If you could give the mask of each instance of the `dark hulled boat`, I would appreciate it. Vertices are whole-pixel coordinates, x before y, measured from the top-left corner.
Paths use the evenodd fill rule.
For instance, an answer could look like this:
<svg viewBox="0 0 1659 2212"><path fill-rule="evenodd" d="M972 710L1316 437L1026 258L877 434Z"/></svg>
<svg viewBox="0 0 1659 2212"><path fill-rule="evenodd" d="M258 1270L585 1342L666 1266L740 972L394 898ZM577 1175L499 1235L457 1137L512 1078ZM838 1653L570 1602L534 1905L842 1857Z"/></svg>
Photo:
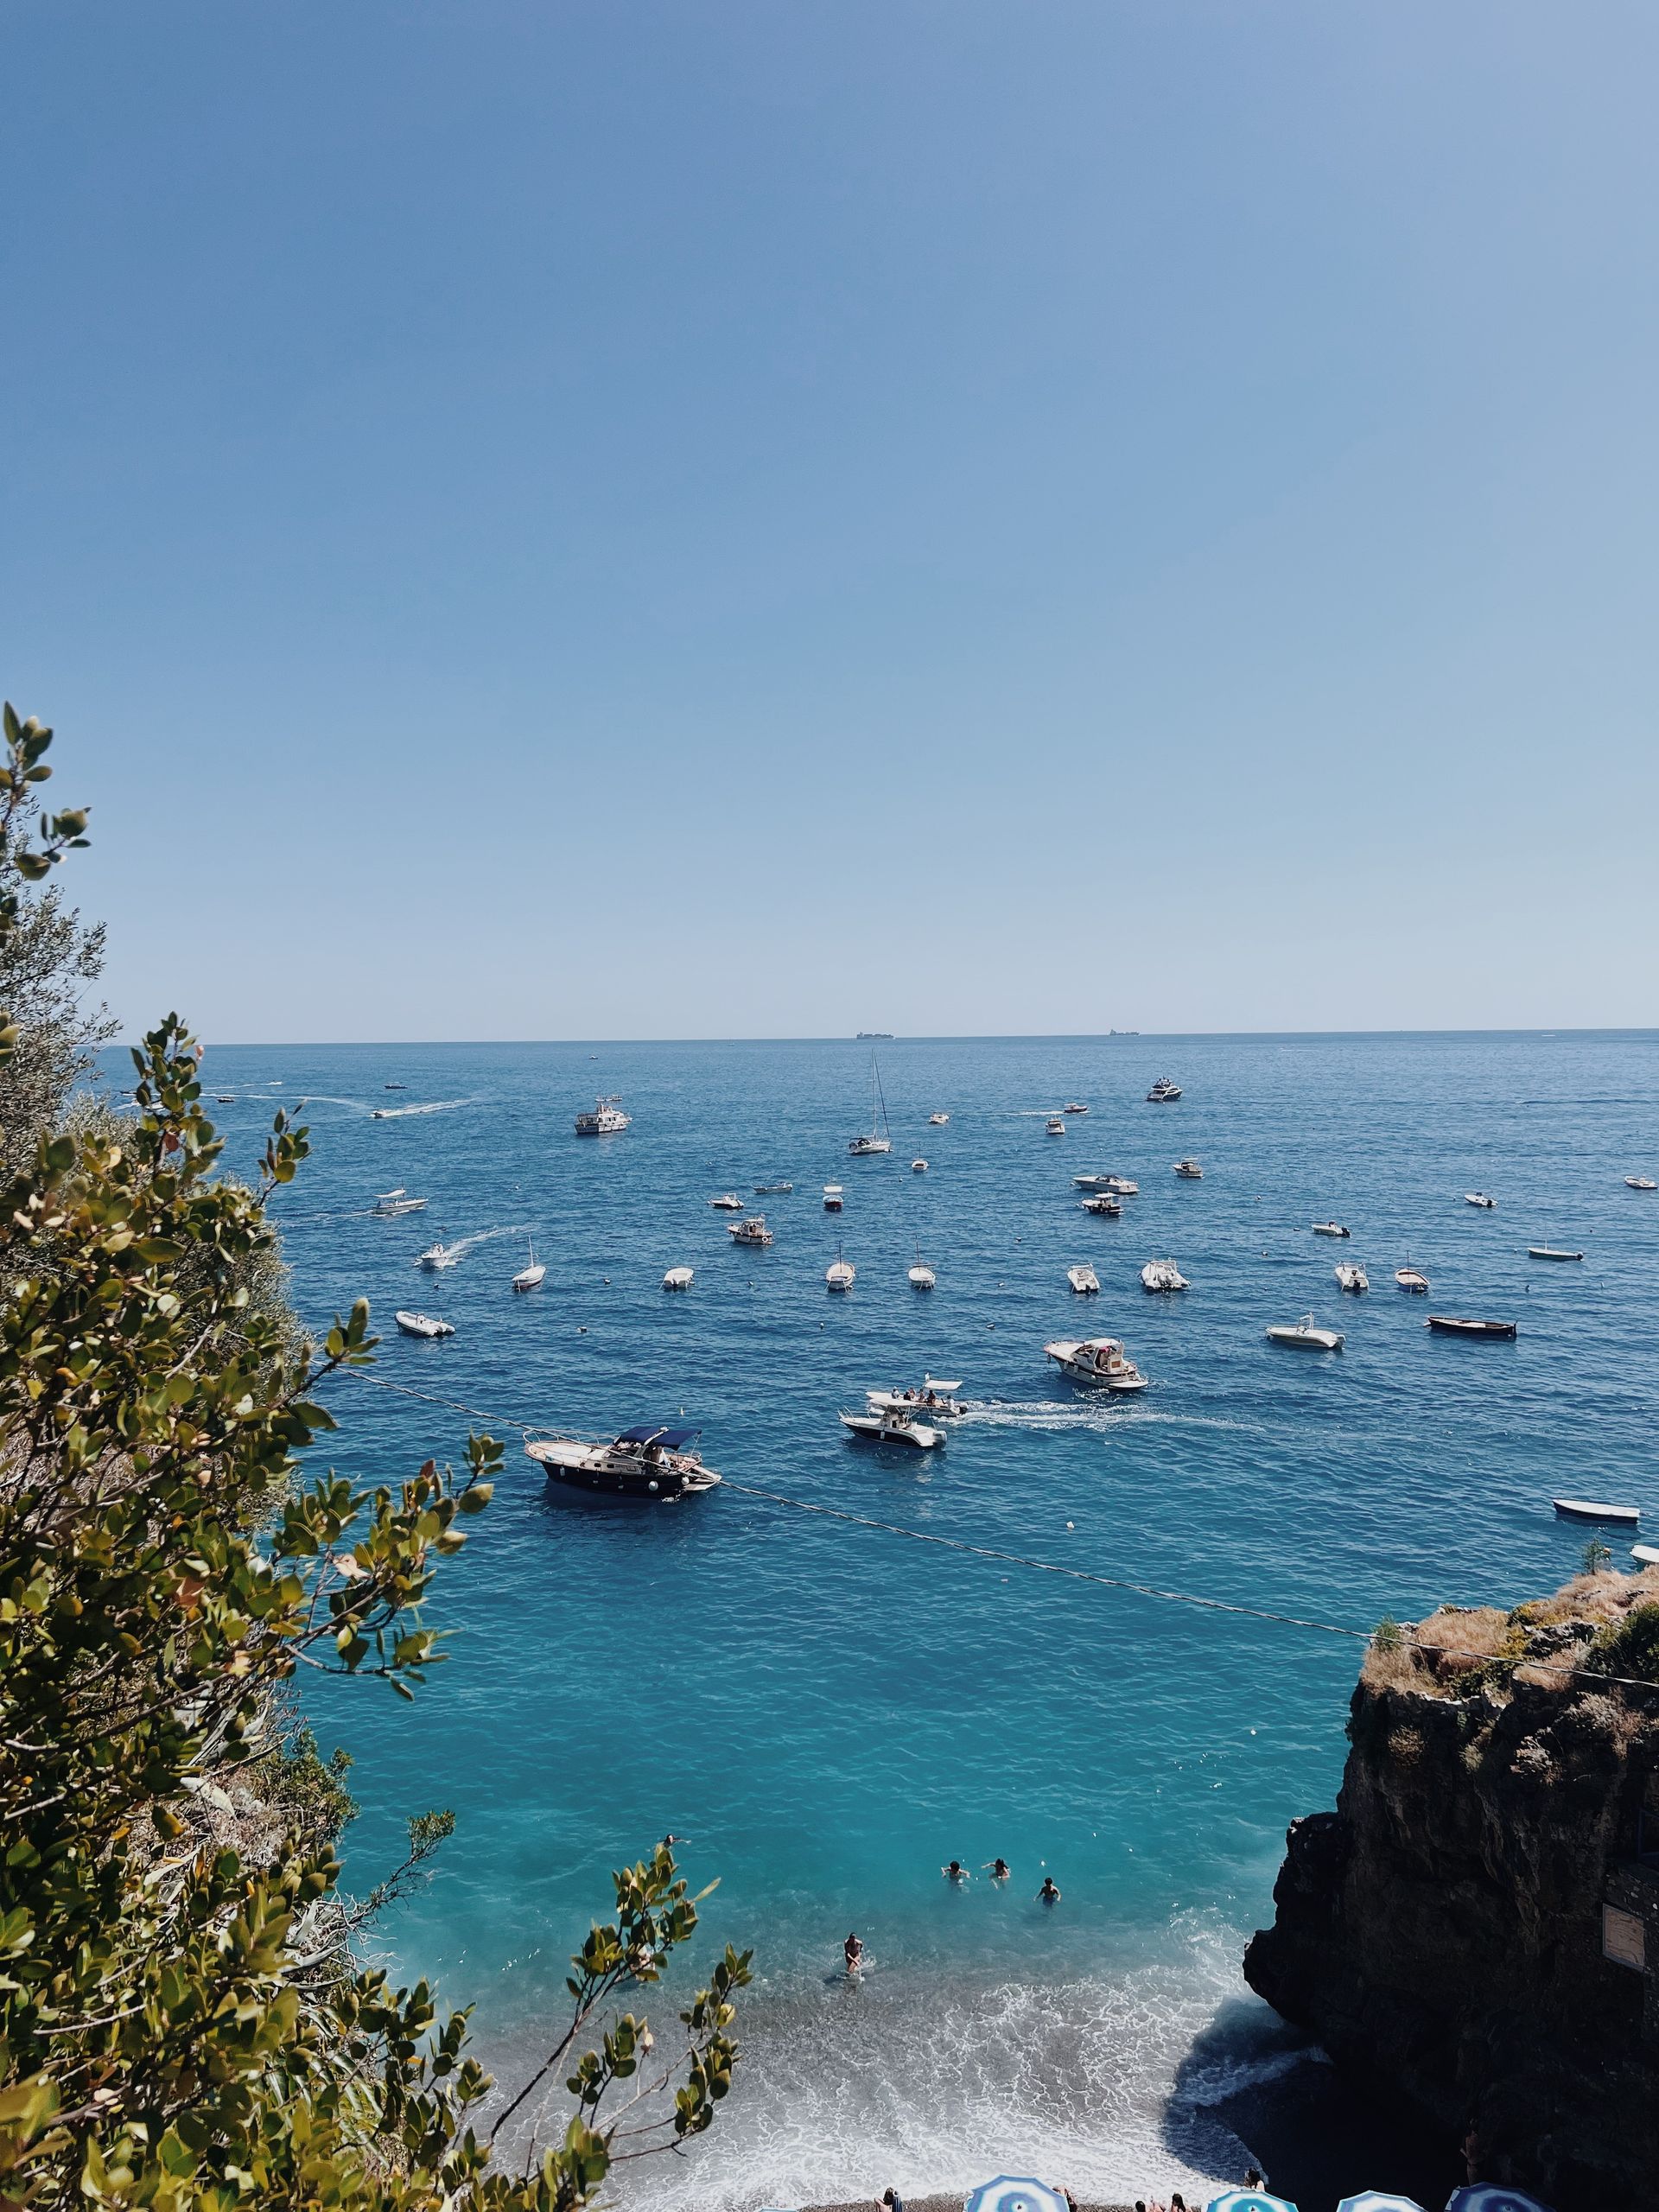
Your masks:
<svg viewBox="0 0 1659 2212"><path fill-rule="evenodd" d="M1517 1325L1515 1322L1431 1315L1425 1325L1433 1332L1446 1336L1474 1338L1514 1340L1517 1336Z"/></svg>
<svg viewBox="0 0 1659 2212"><path fill-rule="evenodd" d="M715 1487L721 1478L704 1465L694 1447L702 1434L698 1427L644 1424L624 1432L609 1445L568 1438L549 1438L526 1441L526 1454L543 1466L550 1482L594 1494L652 1503L669 1502Z"/></svg>

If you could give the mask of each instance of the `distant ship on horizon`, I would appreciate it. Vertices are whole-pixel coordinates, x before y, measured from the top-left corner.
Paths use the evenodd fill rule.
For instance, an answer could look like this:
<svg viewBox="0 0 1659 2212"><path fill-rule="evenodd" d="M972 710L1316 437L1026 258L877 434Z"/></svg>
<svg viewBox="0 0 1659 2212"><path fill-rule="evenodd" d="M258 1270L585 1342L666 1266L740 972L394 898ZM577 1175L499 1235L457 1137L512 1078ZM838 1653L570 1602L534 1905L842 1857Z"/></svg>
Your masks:
<svg viewBox="0 0 1659 2212"><path fill-rule="evenodd" d="M872 1041L891 1039L894 1033L886 1032L874 1032L864 1031L856 1033L855 1041Z"/></svg>

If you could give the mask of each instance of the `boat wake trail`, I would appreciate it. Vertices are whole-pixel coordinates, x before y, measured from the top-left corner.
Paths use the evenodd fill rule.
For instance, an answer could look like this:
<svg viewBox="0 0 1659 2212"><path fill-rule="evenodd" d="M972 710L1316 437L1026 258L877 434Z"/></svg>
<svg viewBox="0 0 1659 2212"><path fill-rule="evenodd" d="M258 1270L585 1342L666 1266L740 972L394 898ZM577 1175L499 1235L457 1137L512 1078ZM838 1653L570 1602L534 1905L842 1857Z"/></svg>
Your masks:
<svg viewBox="0 0 1659 2212"><path fill-rule="evenodd" d="M499 1226L447 1243L445 1248L448 1263L454 1263L475 1248L505 1236L527 1236L530 1232L530 1224Z"/></svg>
<svg viewBox="0 0 1659 2212"><path fill-rule="evenodd" d="M431 1115L459 1109L477 1102L472 1096L450 1100L388 1108L378 1107L370 1109L372 1118L383 1119L403 1118Z"/></svg>
<svg viewBox="0 0 1659 2212"><path fill-rule="evenodd" d="M970 1402L959 1425L1041 1430L1084 1430L1106 1434L1128 1427L1153 1426L1260 1433L1257 1424L1218 1417L1172 1413L1108 1396L1090 1402Z"/></svg>

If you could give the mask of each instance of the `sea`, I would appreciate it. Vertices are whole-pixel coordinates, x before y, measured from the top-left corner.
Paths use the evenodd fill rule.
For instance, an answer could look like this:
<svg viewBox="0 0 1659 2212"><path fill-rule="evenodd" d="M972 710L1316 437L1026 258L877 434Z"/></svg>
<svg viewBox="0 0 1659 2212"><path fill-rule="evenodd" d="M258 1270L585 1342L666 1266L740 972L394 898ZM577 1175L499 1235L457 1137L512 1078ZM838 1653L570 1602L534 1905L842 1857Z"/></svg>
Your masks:
<svg viewBox="0 0 1659 2212"><path fill-rule="evenodd" d="M624 2197L672 2212L820 2203L1032 2173L1103 2202L1237 2179L1253 2151L1241 2092L1320 2060L1245 1988L1239 1961L1251 1931L1268 1922L1287 1821L1334 1802L1363 1636L1447 1601L1510 1606L1573 1573L1590 1532L1553 1514L1559 1493L1659 1506L1651 1443L1659 1201L1622 1179L1659 1169L1659 1033L1645 1033L882 1040L876 1048L892 1153L849 1157L872 1115L869 1041L211 1047L203 1071L231 1165L251 1168L277 1105L309 1127L313 1157L275 1204L301 1313L318 1329L363 1295L385 1336L373 1379L334 1382L327 1463L371 1485L462 1454L469 1427L507 1443L497 1496L428 1603L449 1656L410 1705L378 1683L321 1681L305 1693L323 1748L346 1747L362 1811L345 1838L346 1881L363 1891L398 1859L410 1815L448 1808L457 1822L427 1882L374 1925L377 1956L473 2011L474 2045L504 2084L527 2079L563 2032L568 1955L611 1901L610 1873L672 1832L693 1888L713 1884L689 1958L649 2006L663 2051L697 1974L727 1942L753 1952L734 2089L690 2153L627 2169ZM524 1427L612 1434L642 1420L696 1426L722 1489L645 1510L555 1493L522 1449ZM927 1373L958 1381L970 1409L936 1452L861 1444L836 1414ZM1080 1395L1044 1356L1048 1340L1116 1335L1152 1385L1138 1400ZM1427 1311L1518 1321L1515 1342L1448 1342L1425 1329ZM709 1199L729 1190L764 1211L776 1242L738 1249ZM1338 1355L1276 1348L1263 1329L1309 1313L1346 1333ZM1116 1221L1084 1214L1073 1177L1091 1171L1139 1181ZM604 1140L573 1133L595 1095L620 1096L632 1126ZM399 1337L391 1317L412 1305L454 1323L440 1343ZM1147 1296L1140 1268L1173 1257L1192 1287ZM397 1185L429 1204L392 1221L366 1210ZM414 1263L440 1237L462 1256L437 1275ZM1334 1263L1366 1266L1370 1294L1343 1296ZM855 1930L871 1964L849 1984L841 1945ZM1395 1287L1408 1259L1431 1280L1427 1301ZM825 1291L838 1252L857 1268L850 1295ZM1065 1269L1091 1263L1100 1296L1074 1296ZM545 1284L514 1295L532 1237ZM1578 1262L1530 1259L1539 1243L1584 1252ZM1146 1101L1166 1073L1179 1102Z"/></svg>

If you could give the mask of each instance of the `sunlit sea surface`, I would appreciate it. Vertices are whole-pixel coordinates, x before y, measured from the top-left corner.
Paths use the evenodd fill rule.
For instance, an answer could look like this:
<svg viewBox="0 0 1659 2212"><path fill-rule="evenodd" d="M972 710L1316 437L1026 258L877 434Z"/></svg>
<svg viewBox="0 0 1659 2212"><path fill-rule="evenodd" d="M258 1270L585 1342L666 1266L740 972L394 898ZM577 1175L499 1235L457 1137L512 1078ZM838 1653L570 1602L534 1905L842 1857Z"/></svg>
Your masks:
<svg viewBox="0 0 1659 2212"><path fill-rule="evenodd" d="M884 1042L891 1155L850 1160L846 1144L869 1120L868 1044L212 1049L204 1069L232 1160L251 1160L275 1101L305 1102L315 1157L277 1206L304 1315L318 1324L364 1294L385 1332L381 1376L512 1421L606 1431L683 1413L731 1480L1093 1573L1362 1629L1452 1599L1512 1604L1573 1572L1587 1534L1552 1516L1555 1492L1659 1503L1650 1459L1659 1202L1621 1180L1659 1167L1659 1037L1634 1034ZM347 1836L347 1877L361 1889L397 1857L408 1815L450 1806L459 1826L431 1883L380 1932L391 1964L474 2005L483 2055L508 2080L550 2047L564 2005L565 1955L609 1898L607 1872L673 1830L696 1884L718 1876L696 1964L728 1939L755 1951L739 2084L707 2142L628 2184L664 2209L789 2204L1034 2171L1101 2197L1238 2173L1244 2150L1214 2110L1230 2089L1297 2060L1237 1971L1248 1933L1267 1918L1287 1821L1334 1799L1357 1643L972 1558L724 1491L653 1512L556 1497L512 1444L496 1502L435 1594L454 1653L412 1708L371 1684L310 1696L323 1742L348 1746L365 1813ZM340 1381L336 1463L367 1480L461 1453L465 1417L367 1384ZM849 1441L836 1410L929 1370L961 1379L976 1410L938 1454L902 1453ZM1047 1338L1116 1333L1154 1381L1139 1402L1079 1398L1042 1356ZM763 1198L775 1246L734 1249L709 1197L787 1179L793 1194ZM1275 1350L1262 1329L1310 1311L1348 1334L1339 1357ZM1085 1217L1071 1179L1092 1169L1140 1180L1119 1221ZM1428 1310L1519 1319L1515 1344L1433 1339ZM633 1125L613 1140L577 1140L572 1119L599 1091L620 1093ZM1174 1256L1192 1287L1175 1299L1144 1295L1137 1272L1153 1256ZM452 1319L452 1340L419 1344L391 1327L400 1304ZM952 1890L938 1870L1001 1853L1014 1878ZM426 1212L389 1223L362 1211L394 1185L430 1198ZM435 1278L412 1263L438 1237L478 1241ZM531 1231L550 1272L539 1293L511 1294ZM849 1929L874 1960L859 1987L836 1975ZM1342 1297L1332 1268L1351 1256L1370 1269L1370 1297ZM825 1294L838 1244L858 1269L850 1297ZM1427 1302L1394 1287L1407 1255L1432 1278ZM1529 1261L1538 1242L1585 1249L1581 1266ZM1065 1268L1089 1260L1103 1295L1075 1299ZM1073 1098L1091 1109L1052 1138L1044 1118ZM1143 1103L1162 1072L1185 1086L1176 1106ZM938 1274L931 1296L906 1281L918 1252ZM660 1289L672 1264L696 1269L689 1295ZM820 1210L827 1179L848 1188L839 1221ZM1354 1232L1342 1246L1310 1234L1332 1215ZM1064 1891L1053 1910L1034 1902L1045 1871Z"/></svg>

